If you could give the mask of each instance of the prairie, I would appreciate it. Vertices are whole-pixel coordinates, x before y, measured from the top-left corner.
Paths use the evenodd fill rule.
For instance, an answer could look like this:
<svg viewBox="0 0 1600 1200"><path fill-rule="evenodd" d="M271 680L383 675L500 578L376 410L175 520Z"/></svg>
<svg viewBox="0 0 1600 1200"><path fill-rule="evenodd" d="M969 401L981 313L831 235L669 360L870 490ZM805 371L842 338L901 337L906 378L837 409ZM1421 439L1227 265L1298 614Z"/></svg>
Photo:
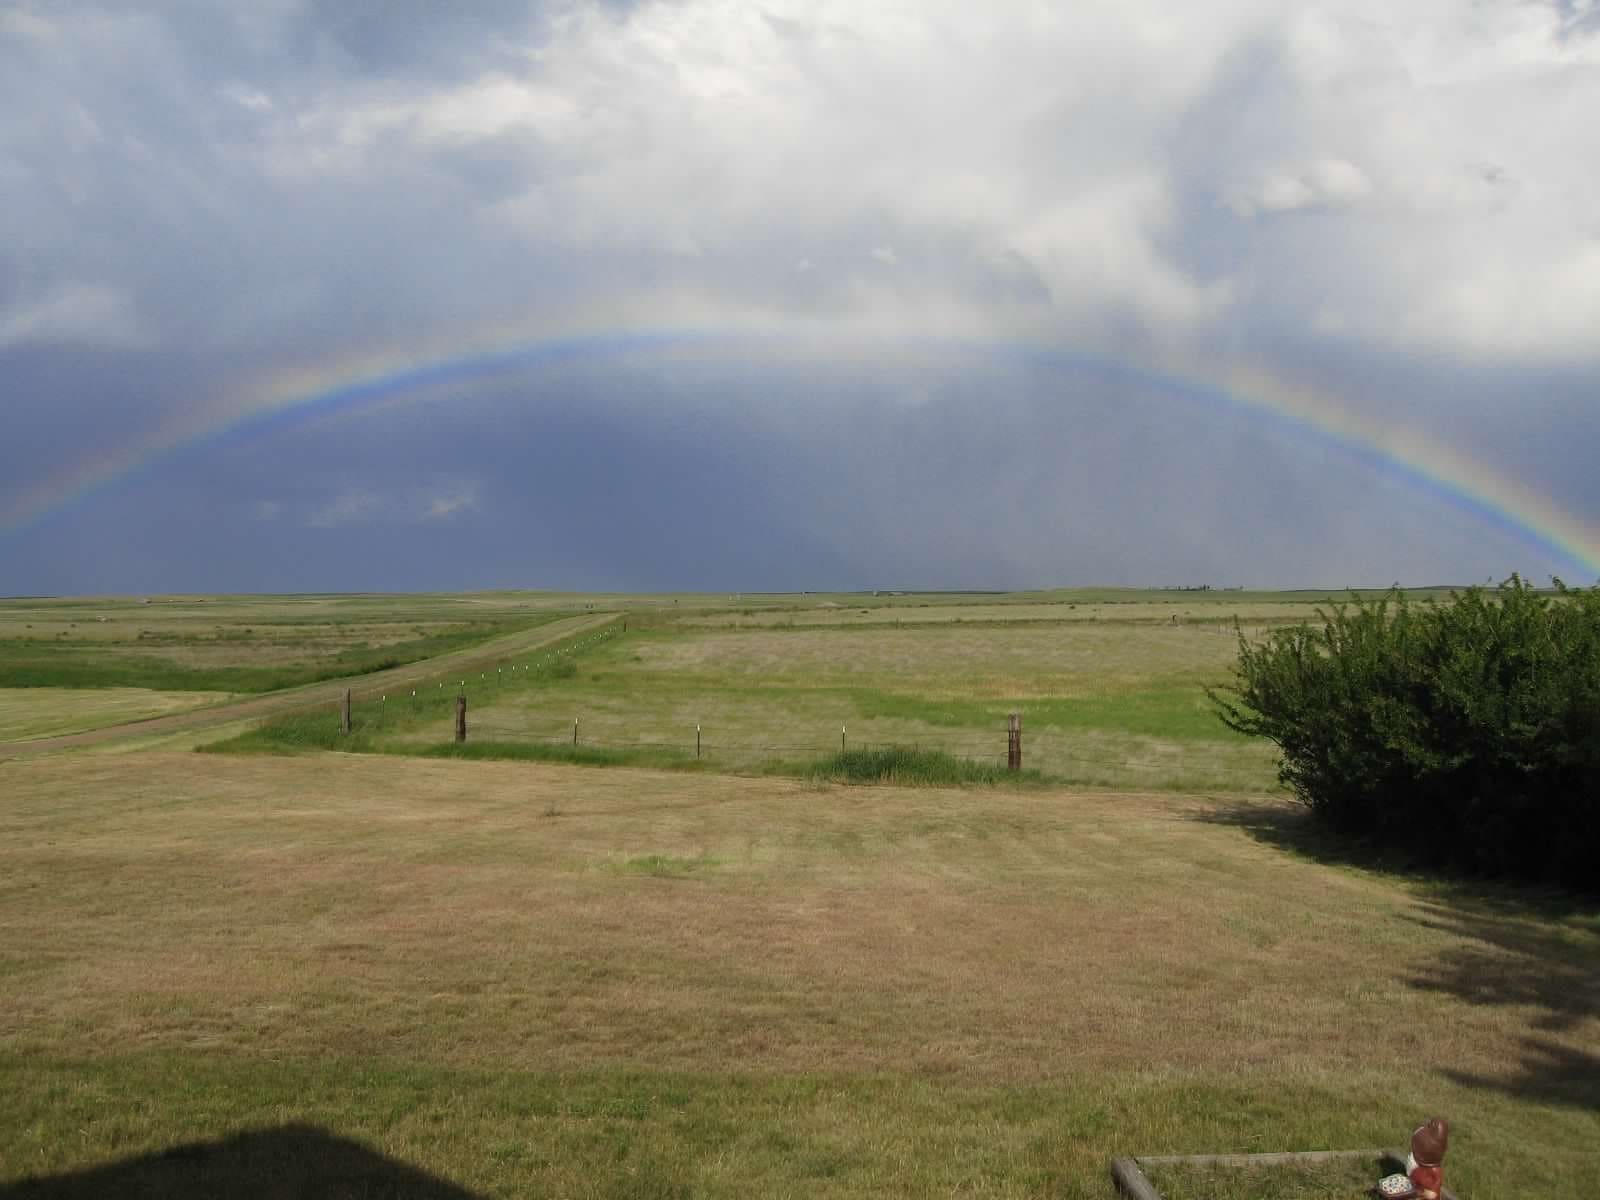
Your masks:
<svg viewBox="0 0 1600 1200"><path fill-rule="evenodd" d="M0 742L59 735L201 707L225 698L224 694L209 692L173 692L144 688L23 688L0 690Z"/></svg>
<svg viewBox="0 0 1600 1200"><path fill-rule="evenodd" d="M846 749L894 744L941 751L983 763L1005 763L1007 714L1022 713L1026 765L1059 782L1120 787L1261 792L1276 785L1271 750L1229 732L1211 714L1203 688L1227 681L1237 642L1208 626L1163 623L945 624L853 629L707 628L678 621L642 622L630 616L630 631L573 648L556 673L549 661L508 659L496 670L432 680L417 696L365 696L358 713L363 748L412 752L445 746L453 735L453 695L464 690L469 700L469 745L510 747L578 745L727 770L803 769L806 762Z"/></svg>
<svg viewBox="0 0 1600 1200"><path fill-rule="evenodd" d="M0 688L47 687L93 689L110 688L261 693L422 660L553 619L557 612L536 610L524 604L446 597L272 597L222 596L65 600L0 600Z"/></svg>
<svg viewBox="0 0 1600 1200"><path fill-rule="evenodd" d="M387 661L370 664L374 669L355 677L326 672L333 679L299 684L258 695L226 696L203 708L95 726L76 733L40 734L0 744L10 755L48 753L88 747L105 748L170 745L182 740L195 748L245 731L240 723L284 713L301 722L339 702L348 690L364 687L368 696L380 702L387 691L414 690L440 670L463 676L509 656L520 657L569 640L586 630L605 625L610 618L594 614L567 616L554 612L529 627L518 627L485 640L470 639L463 648L448 649L427 659L425 664L393 664ZM65 706L86 722L118 689L102 687L77 689L79 699ZM51 697L60 697L74 689L25 688L9 692L17 708L49 711ZM101 714L105 720L118 720L113 711ZM150 689L128 689L150 695Z"/></svg>
<svg viewBox="0 0 1600 1200"><path fill-rule="evenodd" d="M1433 1110L1455 1118L1449 1180L1460 1195L1592 1194L1600 1132L1600 919L1518 895L1374 873L1338 860L1280 800L1131 793L821 787L789 780L341 755L269 757L153 753L40 759L8 764L0 850L0 1195L90 1195L119 1164L154 1156L135 1178L199 1192L270 1195L269 1163L225 1152L246 1131L275 1131L311 1154L352 1142L390 1163L351 1194L372 1194L398 1163L482 1196L873 1195L1109 1196L1112 1155L1390 1146ZM214 1147L161 1158L178 1143Z"/></svg>
<svg viewBox="0 0 1600 1200"><path fill-rule="evenodd" d="M0 755L0 1197L329 1194L432 1197L1109 1196L1112 1156L1391 1147L1434 1111L1456 1123L1447 1178L1459 1196L1600 1195L1600 913L1564 898L1435 878L1364 848L1324 840L1277 790L1271 752L1220 727L1203 693L1229 676L1237 614L1247 636L1311 611L1319 596L1098 591L997 595L233 597L107 601L0 601L0 671L17 668L19 641L90 685L2 692ZM1009 711L1024 716L1026 786L838 786L806 768L826 756L890 744L1002 763ZM357 677L246 696L112 687L118 655L150 655L158 638L175 672L361 670L399 652L421 657ZM1175 1171L1163 1185L1194 1198L1257 1194L1255 1178ZM1322 1195L1355 1182L1329 1174L1273 1180L1274 1194ZM469 696L469 742L451 743L455 693ZM355 688L355 732L338 733L335 700ZM153 716L52 739L51 731Z"/></svg>

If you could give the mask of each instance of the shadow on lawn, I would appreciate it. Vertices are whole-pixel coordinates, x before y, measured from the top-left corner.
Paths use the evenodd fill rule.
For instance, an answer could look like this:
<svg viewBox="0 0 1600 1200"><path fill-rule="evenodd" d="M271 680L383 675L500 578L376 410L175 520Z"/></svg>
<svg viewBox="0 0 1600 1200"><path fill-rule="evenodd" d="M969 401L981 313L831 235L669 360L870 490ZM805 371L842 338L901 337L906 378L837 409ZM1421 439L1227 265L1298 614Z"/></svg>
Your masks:
<svg viewBox="0 0 1600 1200"><path fill-rule="evenodd" d="M1600 902L1567 894L1441 875L1405 852L1339 836L1320 826L1308 811L1288 804L1251 804L1221 807L1198 815L1197 820L1239 829L1261 842L1317 862L1389 872L1425 890L1418 911L1403 918L1426 930L1447 935L1448 946L1411 968L1403 982L1420 991L1443 993L1474 1006L1514 1008L1527 1011L1529 1028L1543 1035L1524 1039L1522 1058L1501 1077L1486 1077L1445 1070L1447 1077L1470 1086L1496 1089L1549 1103L1600 1110L1600 1056L1560 1039L1581 1037L1588 1024L1600 1018Z"/></svg>
<svg viewBox="0 0 1600 1200"><path fill-rule="evenodd" d="M278 1128L244 1133L218 1141L189 1143L97 1167L0 1185L0 1200L62 1200L94 1197L159 1198L237 1197L243 1200L344 1200L479 1200L476 1194L411 1166L386 1157L360 1144L309 1125L286 1125Z"/></svg>
<svg viewBox="0 0 1600 1200"><path fill-rule="evenodd" d="M1455 945L1413 970L1405 981L1417 990L1446 993L1475 1006L1512 1007L1529 1012L1529 1027L1545 1036L1524 1038L1521 1060L1503 1078L1492 1078L1445 1070L1446 1076L1470 1086L1489 1087L1547 1102L1600 1110L1600 1056L1557 1039L1582 1036L1583 1030L1600 1017L1600 930L1553 924L1550 904L1471 896L1458 884L1455 895L1423 904L1421 913L1407 918L1422 927L1454 936Z"/></svg>
<svg viewBox="0 0 1600 1200"><path fill-rule="evenodd" d="M1404 850L1342 836L1327 829L1316 821L1309 810L1290 801L1270 802L1248 802L1242 801L1196 812L1194 819L1204 823L1240 829L1257 841L1304 858L1327 864L1349 866L1385 871L1422 880L1424 875L1416 859Z"/></svg>

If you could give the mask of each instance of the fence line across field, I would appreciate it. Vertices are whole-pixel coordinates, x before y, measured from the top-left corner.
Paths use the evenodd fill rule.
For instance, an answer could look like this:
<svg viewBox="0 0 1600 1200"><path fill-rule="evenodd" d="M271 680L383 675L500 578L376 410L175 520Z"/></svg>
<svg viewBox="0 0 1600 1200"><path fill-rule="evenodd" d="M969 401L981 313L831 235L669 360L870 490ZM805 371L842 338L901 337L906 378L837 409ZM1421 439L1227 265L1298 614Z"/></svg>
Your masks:
<svg viewBox="0 0 1600 1200"><path fill-rule="evenodd" d="M629 730L603 718L585 719L581 713L557 726L532 728L498 714L472 722L472 731L479 740L495 740L508 736L519 742L605 749L646 749L679 751L697 758L736 755L817 754L852 751L931 750L969 761L998 764L1003 757L1009 770L1021 770L1024 744L1021 712L1011 712L1004 721L994 721L945 736L915 735L909 738L886 740L850 738L847 722L837 735L779 741L722 737L698 722L679 736L668 732L632 737ZM398 715L415 715L423 709L453 719L455 742L468 741L468 716L473 692L492 695L510 682L549 676L550 670L577 652L626 630L626 623L620 621L570 641L529 651L520 661L429 679L393 689L345 690L339 706L339 726L346 735L355 730L354 704L361 704L365 718L376 708L377 728L385 727L389 702L395 702ZM1028 738L1030 757L1043 757L1055 764L1112 767L1134 771L1167 769L1168 764L1073 752L1061 744L1061 737L1048 735Z"/></svg>
<svg viewBox="0 0 1600 1200"><path fill-rule="evenodd" d="M979 737L971 734L946 737L916 736L898 739L856 739L846 734L837 741L826 735L812 740L775 741L724 737L708 732L703 724L686 728L683 734L630 735L627 729L605 720L584 719L581 715L573 722L532 727L499 715L480 719L472 725L478 740L498 741L508 737L521 743L576 746L594 749L633 749L674 750L696 757L714 757L789 754L824 755L840 751L930 750L968 761L997 764L1004 759L1010 769L1021 769L1020 758L1013 762L1009 727L988 727L1007 735L1006 750L998 749L998 737ZM1073 751L1062 746L1062 737L1047 734L1031 736L1026 742L1030 755L1058 765L1110 767L1136 771L1169 770L1167 761L1123 758ZM467 742L465 718L471 701L466 693L445 693L442 714L455 716L456 741ZM348 733L354 728L350 702L341 705L340 726ZM377 696L377 728L383 728L387 695ZM413 713L410 694L395 699ZM361 698L370 717L372 697Z"/></svg>
<svg viewBox="0 0 1600 1200"><path fill-rule="evenodd" d="M491 742L496 734L510 733L518 742L555 745L569 742L573 747L677 750L689 754L691 744L687 736L632 737L606 722L585 728L581 715L568 724L534 730L521 723L494 717L485 722ZM840 726L839 751L929 750L976 762L998 762L1000 757L988 740L978 741L973 735L933 738L918 736L908 740L849 740L848 726ZM827 754L834 749L833 741L782 742L705 739L703 724L694 725L692 751L695 758L732 752ZM449 696L454 712L455 742L467 742L469 698L465 687ZM1021 769L1021 714L1013 712L1008 719L1007 768ZM341 708L341 727L347 735L353 730L351 689L346 689ZM388 698L386 693L378 694L378 725L382 726ZM415 691L401 700L416 701Z"/></svg>
<svg viewBox="0 0 1600 1200"><path fill-rule="evenodd" d="M579 719L576 739L572 723L536 730L492 717L473 725L478 740L499 741L508 736L521 744L574 745L595 749L643 749L676 750L699 758L772 754L828 754L840 751L841 742L826 740L777 742L726 739L706 736L702 727L698 739L692 729L680 737L664 736L635 737L608 727L597 728ZM1011 757L1009 744L1005 753L994 748L995 742L920 737L888 740L844 739L843 748L849 751L930 750L973 762L997 762ZM1169 769L1169 764L1160 760L1142 760L1072 752L1061 747L1059 739L1045 736L1028 740L1029 753L1059 765L1115 767L1121 769L1155 771ZM465 742L463 696L452 695L450 709L456 710L457 741ZM381 713L374 724L383 729L384 721Z"/></svg>

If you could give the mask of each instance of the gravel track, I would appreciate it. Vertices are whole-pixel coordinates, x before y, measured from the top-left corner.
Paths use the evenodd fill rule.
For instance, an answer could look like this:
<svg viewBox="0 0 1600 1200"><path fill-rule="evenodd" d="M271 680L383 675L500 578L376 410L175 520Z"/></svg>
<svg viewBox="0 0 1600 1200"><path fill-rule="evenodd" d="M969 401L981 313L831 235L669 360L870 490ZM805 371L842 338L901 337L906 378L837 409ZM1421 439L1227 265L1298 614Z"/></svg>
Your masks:
<svg viewBox="0 0 1600 1200"><path fill-rule="evenodd" d="M506 656L536 650L613 621L617 613L595 613L560 620L496 638L479 645L381 671L335 679L242 698L182 713L148 718L80 732L0 744L0 762L46 752L103 744L123 739L177 732L270 715L285 710L338 701L346 688L362 690L402 687L434 677L447 670L466 670L494 664Z"/></svg>

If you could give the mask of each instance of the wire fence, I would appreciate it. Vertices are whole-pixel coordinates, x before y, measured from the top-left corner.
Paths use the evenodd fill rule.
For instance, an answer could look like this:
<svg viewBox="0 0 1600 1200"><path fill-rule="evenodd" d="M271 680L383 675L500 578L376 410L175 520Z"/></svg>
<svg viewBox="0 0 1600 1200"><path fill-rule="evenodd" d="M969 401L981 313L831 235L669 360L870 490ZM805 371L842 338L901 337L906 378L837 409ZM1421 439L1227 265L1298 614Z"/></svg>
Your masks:
<svg viewBox="0 0 1600 1200"><path fill-rule="evenodd" d="M531 652L472 670L431 677L396 688L349 691L335 717L348 732L383 735L424 746L439 742L437 723L457 718L465 706L466 741L632 752L743 765L802 757L820 759L848 751L931 751L976 764L1005 766L1009 759L1009 724L1001 720L946 733L924 730L889 736L874 726L853 735L849 724L778 737L744 736L700 723L669 729L579 712L572 721L529 720L496 707L496 700L524 687L541 686L576 675L575 658L622 635L626 623L621 620ZM1171 773L1176 758L1203 759L1216 755L1195 744L1142 752L1136 757L1100 750L1080 738L1052 728L1020 735L1023 765L1046 765L1051 771L1095 769L1137 773Z"/></svg>
<svg viewBox="0 0 1600 1200"><path fill-rule="evenodd" d="M678 734L638 733L626 725L578 717L573 722L528 724L497 714L476 719L468 703L466 742L531 745L595 750L651 752L665 756L733 764L798 759L825 759L844 752L877 751L934 752L981 765L1004 766L1008 763L1008 729L997 726L985 736L931 737L926 736L886 737L834 736L803 736L779 740L730 736L687 728ZM1042 733L1023 737L1023 766L1046 764L1052 769L1097 768L1131 772L1170 773L1176 760L1210 757L1193 744L1162 753L1133 757L1088 751L1068 737ZM405 734L430 744L441 739L425 727L454 712L453 696L449 710L440 707L421 723L404 718L409 715L373 709L370 702L356 712L353 726L360 732Z"/></svg>

